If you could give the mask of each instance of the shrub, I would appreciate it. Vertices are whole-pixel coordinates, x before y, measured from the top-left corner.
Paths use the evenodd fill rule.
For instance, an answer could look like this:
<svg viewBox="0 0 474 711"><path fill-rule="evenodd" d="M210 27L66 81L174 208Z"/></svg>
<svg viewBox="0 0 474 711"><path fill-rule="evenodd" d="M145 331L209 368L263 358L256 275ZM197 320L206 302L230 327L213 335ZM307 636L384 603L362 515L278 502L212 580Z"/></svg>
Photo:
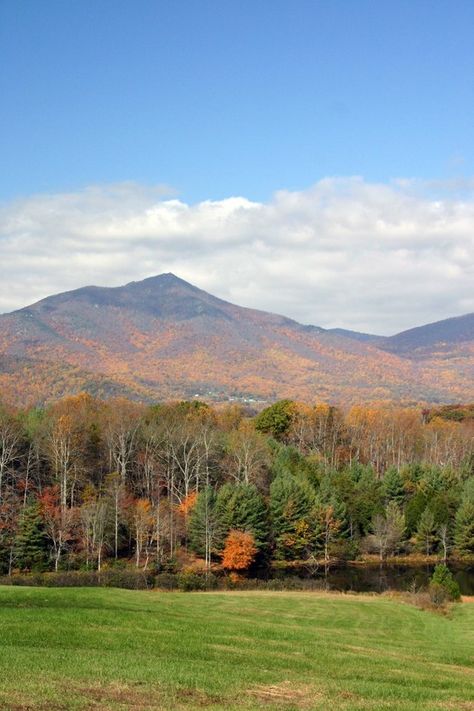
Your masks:
<svg viewBox="0 0 474 711"><path fill-rule="evenodd" d="M431 581L429 587L429 597L432 604L437 607L441 607L447 602L448 598L448 594L446 589L441 583Z"/></svg>
<svg viewBox="0 0 474 711"><path fill-rule="evenodd" d="M168 572L161 572L155 576L154 585L155 588L166 591L170 591L175 590L178 586L177 578L176 574Z"/></svg>
<svg viewBox="0 0 474 711"><path fill-rule="evenodd" d="M185 592L198 591L203 591L216 589L218 582L217 578L212 574L207 575L189 572L178 574L176 577L177 585L178 589Z"/></svg>
<svg viewBox="0 0 474 711"><path fill-rule="evenodd" d="M0 578L0 584L9 584L19 586L69 587L113 587L131 589L147 589L153 587L153 575L146 571L112 569L100 572L94 571L63 571L56 573L39 573L20 575L14 575L10 577Z"/></svg>
<svg viewBox="0 0 474 711"><path fill-rule="evenodd" d="M455 601L459 600L461 597L459 586L448 567L442 563L436 566L430 581L429 590L430 596L434 604L443 604L445 600ZM434 602L440 599L441 603ZM444 598L442 601L441 599L444 594Z"/></svg>

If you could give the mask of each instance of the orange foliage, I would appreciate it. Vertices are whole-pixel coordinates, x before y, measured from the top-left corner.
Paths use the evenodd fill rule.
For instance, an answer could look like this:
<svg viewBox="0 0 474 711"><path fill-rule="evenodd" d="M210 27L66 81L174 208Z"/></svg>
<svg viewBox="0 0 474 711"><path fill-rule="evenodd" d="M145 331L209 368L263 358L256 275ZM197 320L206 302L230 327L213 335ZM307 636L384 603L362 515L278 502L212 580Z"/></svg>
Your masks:
<svg viewBox="0 0 474 711"><path fill-rule="evenodd" d="M0 388L4 400L22 405L51 402L62 396L85 390L101 398L124 393L142 401L188 397L193 393L222 401L238 392L258 399L297 398L313 403L315 399L349 405L359 402L389 401L402 403L466 401L474 398L473 378L474 346L472 341L450 343L397 355L375 342L365 343L341 336L304 329L270 315L246 311L220 303L219 308L227 310L227 319L218 318L210 324L193 318L164 319L136 309L126 301L104 304L99 309L72 294L59 308L32 310L36 317L26 320L20 312L1 317L0 342ZM163 292L159 289L156 302L177 303L187 292Z"/></svg>
<svg viewBox="0 0 474 711"><path fill-rule="evenodd" d="M235 571L248 569L253 561L257 552L253 535L251 533L235 530L231 530L226 538L222 561L223 567Z"/></svg>
<svg viewBox="0 0 474 711"><path fill-rule="evenodd" d="M186 497L182 500L178 507L179 512L183 514L185 517L189 515L196 503L197 497L198 495L196 491L193 491Z"/></svg>

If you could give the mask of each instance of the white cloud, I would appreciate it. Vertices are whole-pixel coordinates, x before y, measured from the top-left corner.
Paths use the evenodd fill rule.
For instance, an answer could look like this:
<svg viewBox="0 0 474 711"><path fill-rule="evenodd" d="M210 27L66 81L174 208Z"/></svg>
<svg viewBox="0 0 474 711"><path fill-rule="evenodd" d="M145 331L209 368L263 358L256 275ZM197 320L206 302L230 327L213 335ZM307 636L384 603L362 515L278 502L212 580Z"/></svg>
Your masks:
<svg viewBox="0 0 474 711"><path fill-rule="evenodd" d="M0 209L0 311L10 311L57 292L91 284L114 286L170 270L206 290L238 304L282 313L303 322L329 327L336 326L389 334L412 326L474 310L474 201L471 184L454 187L400 179L388 185L367 183L359 178L345 179L324 179L304 192L279 191L269 203L256 203L240 197L189 205L171 196L165 187L150 188L130 183L90 188L70 194L37 195L3 205Z"/></svg>

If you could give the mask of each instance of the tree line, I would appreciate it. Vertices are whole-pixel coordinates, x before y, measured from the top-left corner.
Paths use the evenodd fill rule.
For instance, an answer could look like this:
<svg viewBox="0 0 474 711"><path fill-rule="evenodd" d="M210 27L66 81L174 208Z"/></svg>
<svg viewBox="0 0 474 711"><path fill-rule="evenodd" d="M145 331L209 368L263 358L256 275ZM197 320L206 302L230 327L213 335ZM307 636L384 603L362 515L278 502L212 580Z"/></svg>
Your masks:
<svg viewBox="0 0 474 711"><path fill-rule="evenodd" d="M359 406L344 410L323 404L309 406L284 399L253 415L238 405L212 407L200 401L168 403L149 406L122 399L103 401L81 393L45 407L17 411L0 407L0 570L4 573L33 570L92 569L128 564L141 568L196 565L207 569L217 564L230 571L243 571L254 565L303 563L308 566L372 554L382 559L399 553L433 555L443 558L474 556L474 419L469 416L443 416L443 411L389 406Z"/></svg>

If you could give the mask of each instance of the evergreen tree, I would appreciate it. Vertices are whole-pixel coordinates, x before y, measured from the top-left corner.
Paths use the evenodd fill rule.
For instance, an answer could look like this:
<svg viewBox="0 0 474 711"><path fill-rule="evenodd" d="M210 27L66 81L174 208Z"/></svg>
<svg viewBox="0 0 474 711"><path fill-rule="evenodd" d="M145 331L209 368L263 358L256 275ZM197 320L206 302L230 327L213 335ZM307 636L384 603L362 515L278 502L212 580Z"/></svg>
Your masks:
<svg viewBox="0 0 474 711"><path fill-rule="evenodd" d="M377 514L381 514L384 510L383 501L383 497L380 483L377 479L374 470L370 467L364 467L360 466L355 470L359 476L356 480L353 499L346 503L348 514L352 527L352 532L353 536L364 536L368 534L371 529L372 521Z"/></svg>
<svg viewBox="0 0 474 711"><path fill-rule="evenodd" d="M405 492L402 478L399 471L396 467L390 467L384 474L382 485L382 491L386 502L394 501L401 506L405 496Z"/></svg>
<svg viewBox="0 0 474 711"><path fill-rule="evenodd" d="M470 501L474 504L474 477L465 481L462 492L462 501Z"/></svg>
<svg viewBox="0 0 474 711"><path fill-rule="evenodd" d="M192 510L189 522L189 540L190 548L195 551L198 555L204 556L209 555L213 551L216 537L218 532L218 522L216 512L216 502L217 496L215 490L210 486L201 490L197 498L196 503Z"/></svg>
<svg viewBox="0 0 474 711"><path fill-rule="evenodd" d="M333 476L333 472L326 472L322 477L320 481L318 493L318 499L323 503L329 504L330 500L334 497L335 493L336 487L337 476Z"/></svg>
<svg viewBox="0 0 474 711"><path fill-rule="evenodd" d="M215 510L217 525L216 546L219 550L223 549L225 540L230 530L235 530L247 532L253 535L256 547L260 551L266 547L268 539L268 518L266 504L255 485L240 483L236 484L228 483L222 486L217 495Z"/></svg>
<svg viewBox="0 0 474 711"><path fill-rule="evenodd" d="M277 477L270 487L270 509L275 547L275 554L277 558L297 558L301 556L306 548L311 545L312 537L317 535L315 513L316 496L313 489L309 483L292 476L288 475Z"/></svg>
<svg viewBox="0 0 474 711"><path fill-rule="evenodd" d="M435 601L437 599L443 601L443 597L446 596L450 600L458 601L461 597L459 585L452 575L452 573L445 564L439 564L436 566L430 581L429 589L431 598ZM444 594L444 596L439 595L440 589Z"/></svg>
<svg viewBox="0 0 474 711"><path fill-rule="evenodd" d="M402 479L405 483L407 489L414 490L419 481L422 479L425 474L426 470L422 464L418 463L411 463L403 467L401 471L401 475Z"/></svg>
<svg viewBox="0 0 474 711"><path fill-rule="evenodd" d="M460 554L465 556L474 554L474 502L466 498L461 504L457 512L455 520L454 540L457 549Z"/></svg>
<svg viewBox="0 0 474 711"><path fill-rule="evenodd" d="M44 524L41 514L39 504L35 502L27 505L23 511L20 517L17 533L15 539L15 558L17 566L21 569L26 570L42 570L46 566L47 558L47 541Z"/></svg>
<svg viewBox="0 0 474 711"><path fill-rule="evenodd" d="M217 524L217 540L216 544L218 548L222 549L224 544L225 539L232 527L233 511L234 507L235 491L238 485L233 483L227 482L218 489L215 508Z"/></svg>
<svg viewBox="0 0 474 711"><path fill-rule="evenodd" d="M305 477L314 484L318 483L320 476L320 468L317 462L311 460L302 454L293 446L286 446L281 444L277 444L277 448L272 467L272 478L274 479L281 475L290 474L297 476Z"/></svg>
<svg viewBox="0 0 474 711"><path fill-rule="evenodd" d="M428 502L427 496L422 490L418 490L409 500L405 508L406 531L409 538L416 533L420 519L427 506Z"/></svg>
<svg viewBox="0 0 474 711"><path fill-rule="evenodd" d="M433 545L436 540L436 532L437 528L434 513L429 507L426 507L421 516L417 527L416 538L418 546L428 555L430 555Z"/></svg>

